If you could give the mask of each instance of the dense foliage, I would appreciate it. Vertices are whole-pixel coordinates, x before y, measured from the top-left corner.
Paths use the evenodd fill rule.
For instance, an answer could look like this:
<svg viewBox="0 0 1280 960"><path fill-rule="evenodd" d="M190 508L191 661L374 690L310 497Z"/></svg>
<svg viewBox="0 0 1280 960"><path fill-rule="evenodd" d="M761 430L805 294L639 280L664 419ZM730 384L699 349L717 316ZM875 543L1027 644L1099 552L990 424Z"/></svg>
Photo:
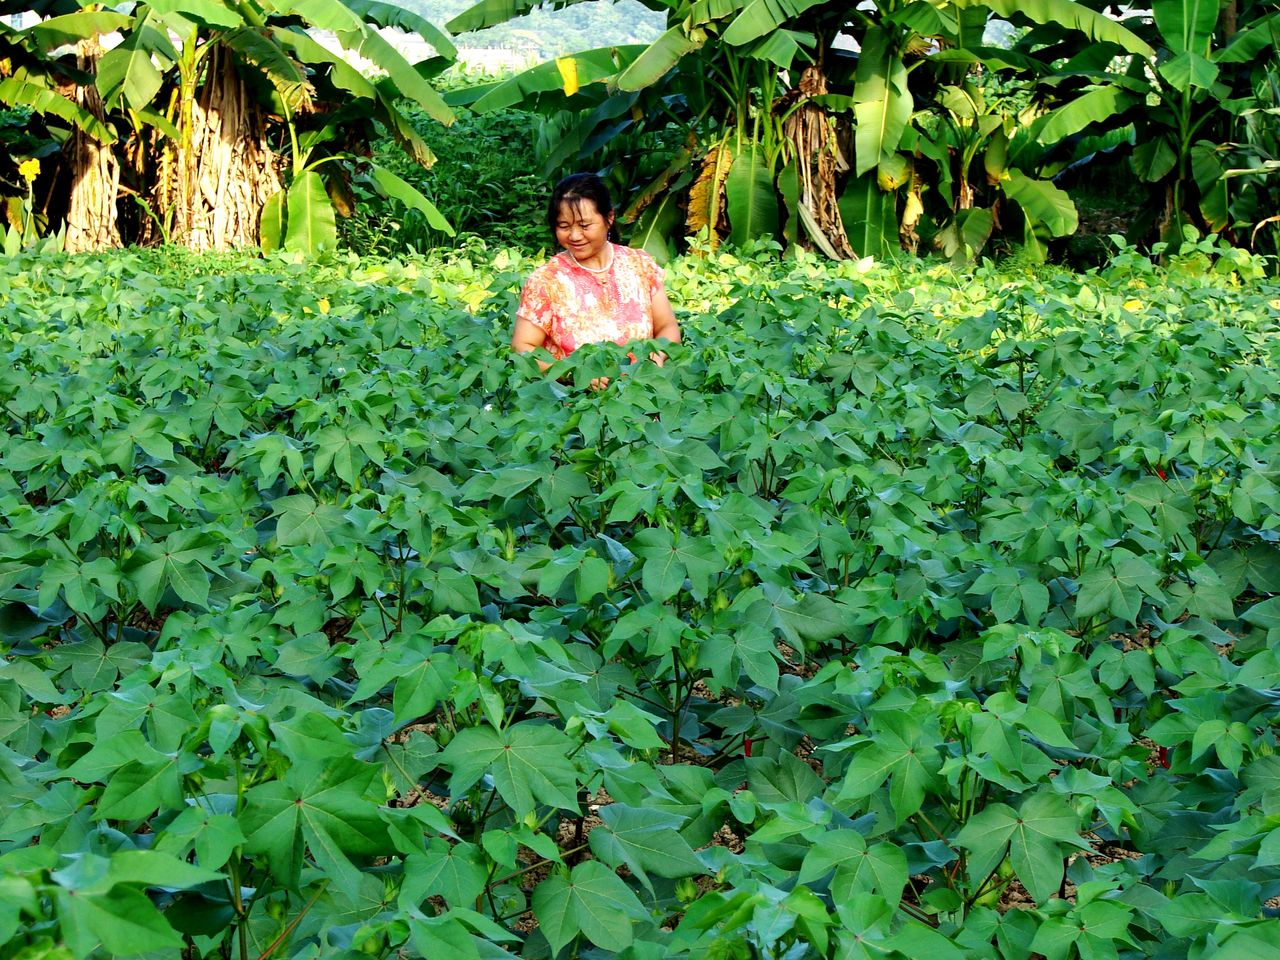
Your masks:
<svg viewBox="0 0 1280 960"><path fill-rule="evenodd" d="M0 4L0 14L18 14L19 27L0 20L0 107L24 108L35 140L23 154L0 158L0 189L18 194L0 207L8 223L3 240L6 254L33 245L41 232L57 236L57 245L71 251L175 243L202 251L258 245L311 254L336 245L335 211L348 212L353 201L351 178L362 175L382 194L421 212L443 233L450 229L429 202L395 175L359 155L376 130L392 138L419 164L430 164L431 154L400 111L406 101L445 124L454 117L428 79L451 61L457 51L442 30L420 16L380 0L307 0L301 4L205 0L193 5L141 2L110 10L76 0L42 0L34 5ZM417 36L419 51L413 64L383 34L389 27ZM11 185L10 163L17 166L23 182Z"/></svg>
<svg viewBox="0 0 1280 960"><path fill-rule="evenodd" d="M317 265L128 254L102 259L9 259L0 268L3 325L0 572L0 957L203 957L613 957L1255 958L1275 955L1280 869L1278 425L1280 288L1257 281L1248 258L1203 247L1158 270L1128 249L1089 276L743 261L722 253L673 265L668 282L688 336L663 369L611 347L581 350L551 378L504 350L515 287L530 265L514 257Z"/></svg>
<svg viewBox="0 0 1280 960"><path fill-rule="evenodd" d="M373 159L427 197L452 227L452 234L436 228L421 211L406 208L396 200L378 195L378 183L359 177L352 184L360 202L350 216L338 221L340 242L356 255L395 256L452 246L464 246L478 238L493 247L516 247L534 252L551 241L544 214L553 183L539 175L534 151L538 136L537 118L516 110L483 116L461 111L455 123L445 128L420 111L405 110L406 117L437 159L429 170L405 155L391 138L381 138L369 145Z"/></svg>
<svg viewBox="0 0 1280 960"><path fill-rule="evenodd" d="M1148 196L1128 227L1130 241L1181 243L1186 227L1228 235L1239 244L1270 252L1280 234L1272 215L1279 166L1275 138L1280 14L1268 0L1154 0L1149 4L1118 4L1097 0L984 1L884 0L860 4L837 0L649 0L667 15L665 32L649 44L610 48L597 44L474 92L475 109L500 110L516 105L545 112L560 130L561 163L600 168L627 200L624 219L637 221L649 250L662 258L688 234L738 242L763 235L842 257L939 250L956 261L1015 245L1044 258L1051 239L1072 236L1080 224L1078 207L1054 179L1070 168L1121 164ZM454 31L496 28L538 5L536 0L482 0L447 24ZM684 147L667 169L640 171L657 137ZM593 0L559 0L557 6L595 6Z"/></svg>

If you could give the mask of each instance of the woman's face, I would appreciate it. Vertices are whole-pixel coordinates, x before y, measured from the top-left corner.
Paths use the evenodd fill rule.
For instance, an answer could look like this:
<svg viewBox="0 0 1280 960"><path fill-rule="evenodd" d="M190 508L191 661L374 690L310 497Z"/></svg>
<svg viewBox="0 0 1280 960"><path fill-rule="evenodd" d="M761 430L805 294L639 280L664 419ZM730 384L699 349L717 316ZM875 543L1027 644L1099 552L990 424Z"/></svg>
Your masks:
<svg viewBox="0 0 1280 960"><path fill-rule="evenodd" d="M555 227L556 241L579 262L589 262L603 256L608 242L608 233L613 221L612 214L607 218L600 213L593 201L586 199L578 199L562 202Z"/></svg>

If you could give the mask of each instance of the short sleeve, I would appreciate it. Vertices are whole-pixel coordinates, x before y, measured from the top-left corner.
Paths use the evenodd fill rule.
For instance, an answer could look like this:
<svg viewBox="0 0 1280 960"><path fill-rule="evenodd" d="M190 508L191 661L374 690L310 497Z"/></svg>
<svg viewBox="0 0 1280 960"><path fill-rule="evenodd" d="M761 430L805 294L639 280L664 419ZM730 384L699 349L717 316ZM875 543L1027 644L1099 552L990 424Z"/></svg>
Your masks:
<svg viewBox="0 0 1280 960"><path fill-rule="evenodd" d="M647 251L640 250L642 267L646 280L646 285L651 299L664 291L665 271Z"/></svg>
<svg viewBox="0 0 1280 960"><path fill-rule="evenodd" d="M516 315L518 319L527 320L545 333L550 333L552 325L551 298L543 270L533 272L522 289L520 302Z"/></svg>

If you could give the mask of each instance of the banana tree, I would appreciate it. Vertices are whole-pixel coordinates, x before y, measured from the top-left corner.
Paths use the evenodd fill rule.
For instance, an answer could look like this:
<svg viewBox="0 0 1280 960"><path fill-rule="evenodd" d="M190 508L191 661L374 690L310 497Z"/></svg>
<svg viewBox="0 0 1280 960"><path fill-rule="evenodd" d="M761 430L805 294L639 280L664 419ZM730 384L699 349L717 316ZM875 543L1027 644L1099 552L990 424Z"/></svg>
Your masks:
<svg viewBox="0 0 1280 960"><path fill-rule="evenodd" d="M1086 60L1076 61L1042 81L1047 94L1059 102L1042 120L1036 132L1040 142L1048 144L1083 135L1122 132L1130 145L1130 165L1139 180L1151 186L1153 197L1146 225L1151 232L1176 244L1189 228L1218 231L1228 228L1230 179L1222 154L1247 124L1247 116L1260 105L1256 92L1257 79L1275 69L1280 48L1280 16L1272 3L1219 3L1215 0L1153 0L1149 16L1134 26L1150 40L1149 50L1131 58L1123 72L1105 73Z"/></svg>
<svg viewBox="0 0 1280 960"><path fill-rule="evenodd" d="M877 183L884 190L904 189L907 195L901 223L902 246L913 251L918 241L914 228L923 220L932 221L935 246L954 261L976 258L997 231L1019 240L1037 259L1045 257L1045 238L1068 236L1078 228L1078 212L1068 193L1037 173L1047 166L1046 152L1029 133L1037 113L1025 96L993 96L980 82L985 72L969 73L960 84L941 84L926 123L918 115L904 136L896 167L890 160L879 164ZM932 194L926 205L925 188Z"/></svg>
<svg viewBox="0 0 1280 960"><path fill-rule="evenodd" d="M443 123L453 116L425 76L457 54L448 37L422 17L378 0L148 0L122 12L78 8L2 36L0 40L23 55L23 68L0 87L0 100L36 109L50 127L65 127L69 216L112 225L84 238L83 248L115 243L172 241L197 249L220 249L259 242L310 252L335 244L334 214L351 196L348 177L369 164L343 147L366 142L380 123L418 160L429 164L430 152L396 105L405 96ZM377 31L388 25L410 30L427 40L437 52L436 63L410 64ZM375 171L374 180L393 196L444 222L426 199L390 173ZM307 29L331 31L341 49L336 53L316 42ZM385 73L378 81L367 79L351 62L357 55ZM115 162L96 175L80 154L86 150ZM109 51L94 50L98 36L114 30L122 39ZM63 52L68 43L78 46L76 59ZM295 180L284 194L291 170Z"/></svg>
<svg viewBox="0 0 1280 960"><path fill-rule="evenodd" d="M786 241L814 246L831 256L886 254L918 214L920 183L902 200L894 176L919 103L927 105L939 82L957 83L974 64L1022 72L1047 71L1034 53L987 50L982 33L992 16L1043 25L1040 29L1137 52L1149 49L1139 38L1102 13L1070 0L993 0L987 3L884 0L858 5L830 0L653 0L650 6L668 11L668 30L637 54L629 50L614 72L595 71L590 82L559 86L555 109L582 107L577 143L601 149L629 127L660 128L675 118L696 144L653 183L638 188L625 213L637 217L641 241L649 243L667 227L706 229L711 240L778 231ZM527 11L531 0L484 0L448 24L452 31L479 29ZM531 73L507 82L501 104L545 105L558 78L545 64L538 84ZM1047 190L1010 174L1008 187L1034 204ZM480 109L496 91L487 89L475 101ZM1070 216L1052 218L1056 228L1068 228ZM758 198L771 191L772 205ZM538 87L537 96L518 95Z"/></svg>
<svg viewBox="0 0 1280 960"><path fill-rule="evenodd" d="M835 178L840 170L833 130L821 119L801 123L807 115L822 113L815 98L826 93L824 67L844 57L830 45L853 16L848 4L819 0L653 0L650 7L667 10L668 29L650 45L607 51L589 51L540 66L471 97L473 110L518 104L555 114L562 148L548 158L551 164L578 164L597 151L615 149L619 141L674 130L677 146L672 163L645 182L619 184L629 188L622 220L635 223L636 241L664 259L674 233L705 234L708 244L779 234L799 238L802 217L813 240L836 255L850 255L835 199ZM452 32L481 29L526 12L535 4L526 0L484 0L447 24ZM606 154L597 165L615 175L630 164L612 162Z"/></svg>

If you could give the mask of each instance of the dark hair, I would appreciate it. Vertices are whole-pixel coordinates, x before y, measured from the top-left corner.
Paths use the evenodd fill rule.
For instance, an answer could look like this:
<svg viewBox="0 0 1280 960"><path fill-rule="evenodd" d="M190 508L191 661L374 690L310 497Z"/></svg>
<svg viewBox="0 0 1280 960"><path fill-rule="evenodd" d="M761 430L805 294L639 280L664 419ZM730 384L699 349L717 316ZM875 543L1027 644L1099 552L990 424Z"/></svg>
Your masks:
<svg viewBox="0 0 1280 960"><path fill-rule="evenodd" d="M547 216L548 226L554 236L562 205L567 204L575 208L581 201L590 201L601 215L607 219L615 213L607 186L598 175L590 173L576 173L568 176L559 181L554 188L548 205ZM608 238L611 242L621 243L615 220L609 230Z"/></svg>

